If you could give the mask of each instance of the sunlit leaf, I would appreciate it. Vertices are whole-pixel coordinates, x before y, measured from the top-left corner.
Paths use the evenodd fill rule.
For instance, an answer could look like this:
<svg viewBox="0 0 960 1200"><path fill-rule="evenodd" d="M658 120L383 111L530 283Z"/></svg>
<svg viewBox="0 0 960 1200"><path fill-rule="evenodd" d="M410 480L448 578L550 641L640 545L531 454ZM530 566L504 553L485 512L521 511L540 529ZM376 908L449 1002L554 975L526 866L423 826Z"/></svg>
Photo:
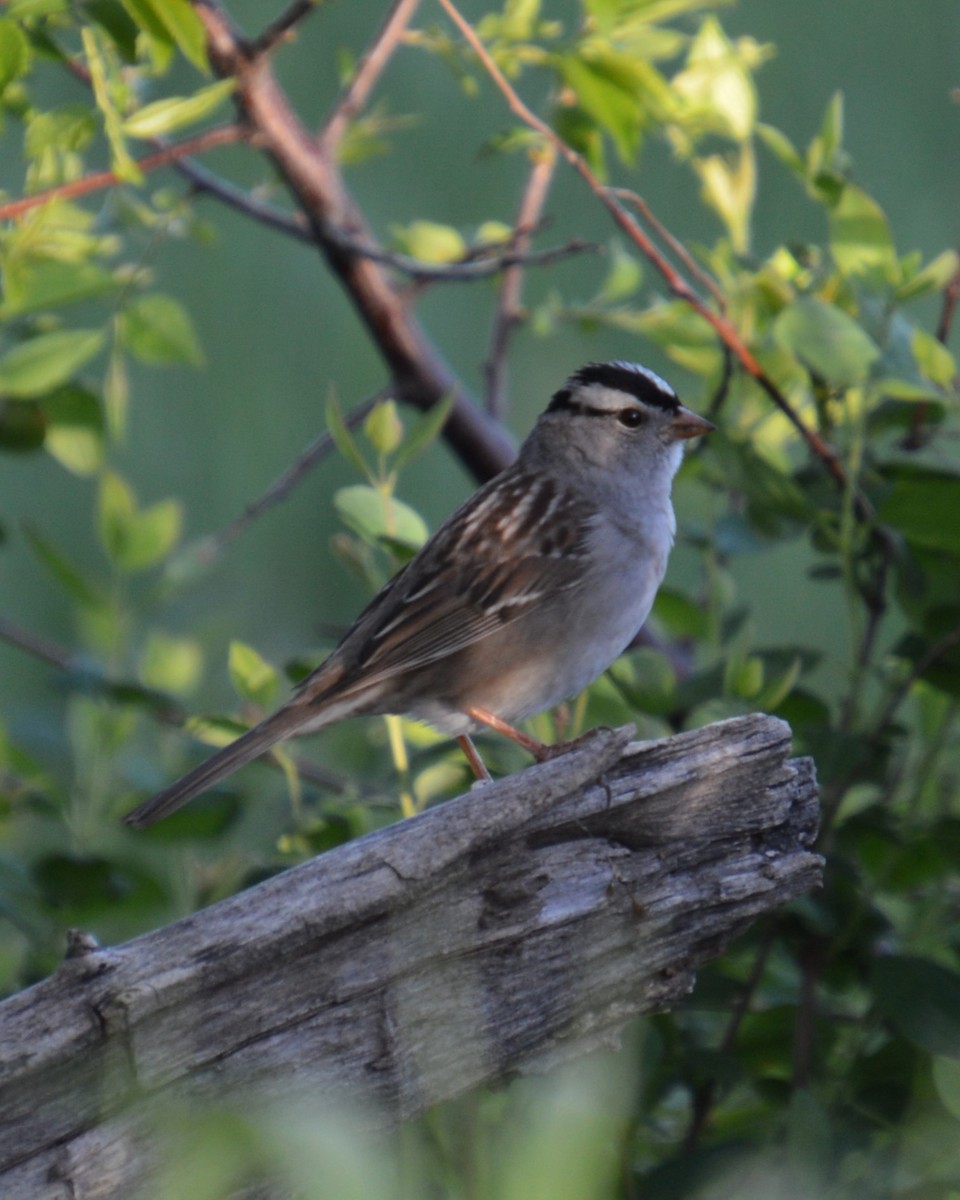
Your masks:
<svg viewBox="0 0 960 1200"><path fill-rule="evenodd" d="M854 185L848 183L844 188L838 203L830 212L830 248L837 265L844 274L859 275L873 271L880 271L889 276L895 272L897 264L895 249L886 217L879 205L863 191Z"/></svg>
<svg viewBox="0 0 960 1200"><path fill-rule="evenodd" d="M181 304L170 296L160 293L151 293L137 298L123 310L121 318L124 345L140 360L151 365L187 364L197 366L202 364L203 356L189 316Z"/></svg>
<svg viewBox="0 0 960 1200"><path fill-rule="evenodd" d="M0 307L0 316L6 318L58 307L108 294L119 289L121 284L114 275L97 264L89 261L69 261L31 258L25 261L13 261L5 270L3 303Z"/></svg>
<svg viewBox="0 0 960 1200"><path fill-rule="evenodd" d="M580 56L568 55L562 59L560 66L565 82L575 92L580 105L610 136L621 160L628 163L633 160L639 147L643 121L643 112L636 87L616 68L617 64L611 56L587 59Z"/></svg>
<svg viewBox="0 0 960 1200"><path fill-rule="evenodd" d="M921 371L926 377L945 389L951 388L957 373L955 358L941 341L921 328L916 328L913 333L912 344L913 353Z"/></svg>
<svg viewBox="0 0 960 1200"><path fill-rule="evenodd" d="M118 569L133 572L154 566L169 554L178 540L182 524L182 507L177 500L163 500L145 509L138 509L134 495L128 484L114 472L106 472L101 479L99 502L99 530L102 543L110 559Z"/></svg>
<svg viewBox="0 0 960 1200"><path fill-rule="evenodd" d="M12 20L0 19L0 94L13 81L26 72L29 62L29 45L20 27Z"/></svg>
<svg viewBox="0 0 960 1200"><path fill-rule="evenodd" d="M355 467L360 474L369 477L370 471L350 430L344 422L335 391L331 388L328 396L325 413L328 431L340 454Z"/></svg>
<svg viewBox="0 0 960 1200"><path fill-rule="evenodd" d="M404 426L398 414L396 404L391 398L379 403L373 408L364 421L364 432L373 449L380 455L391 455L403 440Z"/></svg>
<svg viewBox="0 0 960 1200"><path fill-rule="evenodd" d="M124 134L138 138L150 138L164 136L200 122L212 114L234 91L236 85L234 79L226 79L210 85L187 97L168 97L145 106L127 118L123 123Z"/></svg>
<svg viewBox="0 0 960 1200"><path fill-rule="evenodd" d="M847 386L863 381L880 354L879 348L856 321L840 309L811 297L803 297L780 313L773 326L778 341L812 371L829 382L841 386Z"/></svg>
<svg viewBox="0 0 960 1200"><path fill-rule="evenodd" d="M124 6L138 25L150 34L151 38L169 45L176 44L191 63L200 70L207 71L206 40L203 24L188 0L122 0Z"/></svg>
<svg viewBox="0 0 960 1200"><path fill-rule="evenodd" d="M279 684L278 672L254 649L245 643L234 641L230 643L228 667L233 686L242 697L264 708L270 708L275 700Z"/></svg>
<svg viewBox="0 0 960 1200"><path fill-rule="evenodd" d="M173 636L156 630L150 633L141 658L140 673L146 687L179 695L189 692L199 681L203 666L203 651L196 639Z"/></svg>
<svg viewBox="0 0 960 1200"><path fill-rule="evenodd" d="M400 249L409 256L428 264L441 264L455 262L463 259L468 251L467 243L461 234L453 227L421 219L406 226L396 225L392 227L393 236Z"/></svg>
<svg viewBox="0 0 960 1200"><path fill-rule="evenodd" d="M0 392L15 397L27 397L38 396L66 382L87 362L97 354L103 344L104 336L100 330L67 330L41 334L13 348L0 361Z"/></svg>
<svg viewBox="0 0 960 1200"><path fill-rule="evenodd" d="M902 302L945 288L960 267L960 256L955 250L947 250L937 256L921 270L907 279L897 290L897 298Z"/></svg>
<svg viewBox="0 0 960 1200"><path fill-rule="evenodd" d="M68 469L81 476L93 474L101 466L103 458L103 416L97 397L91 392L79 387L67 385L44 397L42 404L47 421L46 449Z"/></svg>
<svg viewBox="0 0 960 1200"><path fill-rule="evenodd" d="M429 534L423 519L411 508L394 497L385 496L375 489L364 485L355 485L337 490L334 500L338 512L345 523L362 537L371 542L387 541L417 549L425 542Z"/></svg>

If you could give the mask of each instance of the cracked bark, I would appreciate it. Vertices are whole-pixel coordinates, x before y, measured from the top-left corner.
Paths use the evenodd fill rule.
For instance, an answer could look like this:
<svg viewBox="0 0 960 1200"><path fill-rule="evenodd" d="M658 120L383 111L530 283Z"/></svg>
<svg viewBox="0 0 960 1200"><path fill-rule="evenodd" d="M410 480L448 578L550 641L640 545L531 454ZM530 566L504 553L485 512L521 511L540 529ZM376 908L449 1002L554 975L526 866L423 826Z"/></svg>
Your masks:
<svg viewBox="0 0 960 1200"><path fill-rule="evenodd" d="M92 949L81 941L53 976L0 1005L0 1191L6 1200L135 1196L156 1152L152 1118L154 1103L205 1104L226 1097L348 1096L363 1099L371 1126L387 1126L473 1087L549 1066L615 1041L629 1018L679 1002L693 987L695 972L756 918L819 884L822 861L811 849L819 810L811 761L790 759L790 729L777 719L754 714L656 742L627 744L631 730L607 731L571 752L333 851L179 922L116 948Z"/></svg>

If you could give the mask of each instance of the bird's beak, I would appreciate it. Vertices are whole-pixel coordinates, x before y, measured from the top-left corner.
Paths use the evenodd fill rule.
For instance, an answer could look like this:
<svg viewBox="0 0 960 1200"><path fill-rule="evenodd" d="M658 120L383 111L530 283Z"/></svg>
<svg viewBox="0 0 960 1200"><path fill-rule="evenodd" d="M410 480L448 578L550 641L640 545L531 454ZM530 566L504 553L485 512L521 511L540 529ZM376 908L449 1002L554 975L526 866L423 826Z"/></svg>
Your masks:
<svg viewBox="0 0 960 1200"><path fill-rule="evenodd" d="M681 405L676 415L669 423L666 428L669 436L672 440L685 440L700 436L715 430L716 426L708 420Z"/></svg>

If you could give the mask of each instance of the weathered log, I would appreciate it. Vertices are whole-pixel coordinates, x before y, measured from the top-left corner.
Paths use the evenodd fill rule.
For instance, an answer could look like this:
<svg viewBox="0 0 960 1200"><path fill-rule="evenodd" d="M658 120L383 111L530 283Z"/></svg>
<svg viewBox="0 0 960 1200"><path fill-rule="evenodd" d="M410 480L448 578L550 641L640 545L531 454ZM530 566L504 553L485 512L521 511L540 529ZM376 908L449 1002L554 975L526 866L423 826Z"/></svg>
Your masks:
<svg viewBox="0 0 960 1200"><path fill-rule="evenodd" d="M133 1196L151 1155L151 1103L157 1095L175 1103L219 1097L337 1093L373 1100L382 1120L397 1121L474 1086L538 1069L612 1042L634 1014L664 1008L690 991L697 970L754 920L819 883L822 861L812 850L819 806L811 761L789 760L790 730L778 719L753 714L660 741L628 744L632 730L604 731L564 755L339 848L188 918L113 949L78 946L51 977L0 1005L0 1192L7 1200Z"/></svg>

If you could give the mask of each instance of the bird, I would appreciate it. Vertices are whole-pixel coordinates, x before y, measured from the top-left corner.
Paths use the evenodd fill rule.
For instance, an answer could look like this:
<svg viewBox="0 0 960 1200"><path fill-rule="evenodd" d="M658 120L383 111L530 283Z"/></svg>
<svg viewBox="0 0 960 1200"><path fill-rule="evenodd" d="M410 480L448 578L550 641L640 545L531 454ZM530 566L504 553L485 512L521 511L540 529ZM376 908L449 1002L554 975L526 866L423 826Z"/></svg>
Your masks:
<svg viewBox="0 0 960 1200"><path fill-rule="evenodd" d="M141 828L165 817L283 739L317 730L351 716L396 713L424 722L457 739L478 779L491 778L469 735L486 727L511 737L541 762L564 748L545 745L516 728L516 724L583 691L630 645L650 613L677 532L670 491L688 440L716 429L710 421L684 406L672 386L652 370L631 361L590 362L573 373L554 394L511 464L467 499L368 604L329 655L279 709L127 815L124 823Z"/></svg>

